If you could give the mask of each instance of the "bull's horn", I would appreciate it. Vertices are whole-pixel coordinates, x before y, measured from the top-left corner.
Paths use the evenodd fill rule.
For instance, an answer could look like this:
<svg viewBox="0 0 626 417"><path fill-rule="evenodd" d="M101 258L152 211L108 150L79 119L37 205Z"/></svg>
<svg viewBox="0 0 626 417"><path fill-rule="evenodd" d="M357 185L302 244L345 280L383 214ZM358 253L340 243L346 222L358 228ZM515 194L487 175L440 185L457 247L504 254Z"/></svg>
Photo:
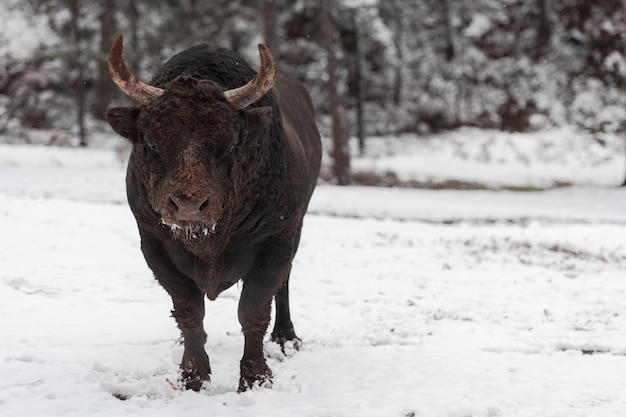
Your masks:
<svg viewBox="0 0 626 417"><path fill-rule="evenodd" d="M135 77L130 71L123 58L123 36L119 35L112 46L108 60L108 67L109 73L112 79L121 89L124 93L134 100L142 104L148 104L163 94L164 90L144 83Z"/></svg>
<svg viewBox="0 0 626 417"><path fill-rule="evenodd" d="M277 67L269 48L263 44L258 44L261 61L261 66L255 77L244 86L224 91L224 95L233 106L238 109L243 109L261 99L273 86L277 75Z"/></svg>

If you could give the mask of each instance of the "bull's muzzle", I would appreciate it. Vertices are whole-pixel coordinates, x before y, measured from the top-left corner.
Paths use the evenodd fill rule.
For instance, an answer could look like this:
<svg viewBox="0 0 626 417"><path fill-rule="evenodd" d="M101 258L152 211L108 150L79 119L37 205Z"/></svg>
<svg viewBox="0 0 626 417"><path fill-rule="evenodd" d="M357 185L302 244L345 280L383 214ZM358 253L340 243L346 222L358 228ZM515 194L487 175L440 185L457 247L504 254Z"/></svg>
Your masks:
<svg viewBox="0 0 626 417"><path fill-rule="evenodd" d="M205 219L202 213L208 207L209 201L209 195L198 195L196 194L189 198L182 196L170 195L168 202L170 211L174 220L179 221L201 221Z"/></svg>

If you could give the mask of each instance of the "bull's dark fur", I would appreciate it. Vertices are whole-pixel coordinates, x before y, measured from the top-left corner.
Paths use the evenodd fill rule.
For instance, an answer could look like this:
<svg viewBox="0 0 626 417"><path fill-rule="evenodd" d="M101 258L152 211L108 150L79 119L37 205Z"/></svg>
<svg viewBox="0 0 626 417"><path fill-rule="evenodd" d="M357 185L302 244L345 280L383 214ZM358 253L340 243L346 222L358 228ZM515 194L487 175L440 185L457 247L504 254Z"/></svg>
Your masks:
<svg viewBox="0 0 626 417"><path fill-rule="evenodd" d="M321 149L310 98L301 85L287 77L279 75L271 91L257 102L242 110L236 110L224 97L223 91L244 85L256 74L242 58L231 51L200 44L174 56L159 70L150 83L165 90L164 95L144 106L109 109L106 117L114 130L133 143L127 174L127 193L130 206L138 224L144 256L159 282L173 298L173 314L184 337L184 353L181 365L182 378L187 388L198 390L211 372L208 357L204 350L206 335L203 328L204 296L212 299L239 280L243 282L238 314L245 338L239 390L244 390L255 383L270 384L272 374L263 357L263 339L269 323L272 297L276 299L276 321L271 338L281 344L290 341L299 342L292 325L289 312L288 283L292 260L297 250L303 218L319 172Z"/></svg>

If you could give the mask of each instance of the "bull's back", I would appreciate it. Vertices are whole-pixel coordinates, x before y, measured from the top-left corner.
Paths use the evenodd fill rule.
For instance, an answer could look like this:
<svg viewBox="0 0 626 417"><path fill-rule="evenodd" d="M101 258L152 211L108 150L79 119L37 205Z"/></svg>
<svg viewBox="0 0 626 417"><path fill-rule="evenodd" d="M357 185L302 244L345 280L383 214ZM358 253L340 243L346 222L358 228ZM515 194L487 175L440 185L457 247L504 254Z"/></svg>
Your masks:
<svg viewBox="0 0 626 417"><path fill-rule="evenodd" d="M320 135L316 125L313 105L309 94L301 84L288 76L279 74L272 90L280 109L287 147L293 159L297 160L305 166L307 172L302 174L306 175L308 181L309 199L316 184L320 168L322 151ZM299 166L293 166L293 170L298 170Z"/></svg>
<svg viewBox="0 0 626 417"><path fill-rule="evenodd" d="M244 59L234 51L208 44L198 44L174 55L161 67L151 80L149 84L162 88L178 76L188 76L200 79L210 80L220 85L225 89L230 89L242 86L255 76L255 72Z"/></svg>

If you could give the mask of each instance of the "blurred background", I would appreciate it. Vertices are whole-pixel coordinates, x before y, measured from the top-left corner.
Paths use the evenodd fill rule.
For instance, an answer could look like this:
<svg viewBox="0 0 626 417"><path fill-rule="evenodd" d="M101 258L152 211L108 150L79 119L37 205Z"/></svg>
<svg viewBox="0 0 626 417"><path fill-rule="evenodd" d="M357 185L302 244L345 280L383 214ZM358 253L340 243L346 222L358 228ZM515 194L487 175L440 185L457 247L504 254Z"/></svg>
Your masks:
<svg viewBox="0 0 626 417"><path fill-rule="evenodd" d="M125 56L133 71L146 82L170 55L201 41L232 48L257 65L256 43L265 42L277 58L280 71L292 74L306 85L315 103L320 129L327 141L332 168L323 173L326 179L338 183L382 183L381 176L356 175L350 168L350 155L364 155L371 137L427 137L468 127L506 132L543 132L566 127L602 145L619 142L608 153L622 152L621 138L626 122L626 28L624 16L625 4L620 0L251 0L174 1L170 0L5 0L0 7L3 22L0 32L0 142L94 146L99 134L112 135L103 119L107 108L126 100L110 80L105 63L112 42L119 33L125 35Z"/></svg>

